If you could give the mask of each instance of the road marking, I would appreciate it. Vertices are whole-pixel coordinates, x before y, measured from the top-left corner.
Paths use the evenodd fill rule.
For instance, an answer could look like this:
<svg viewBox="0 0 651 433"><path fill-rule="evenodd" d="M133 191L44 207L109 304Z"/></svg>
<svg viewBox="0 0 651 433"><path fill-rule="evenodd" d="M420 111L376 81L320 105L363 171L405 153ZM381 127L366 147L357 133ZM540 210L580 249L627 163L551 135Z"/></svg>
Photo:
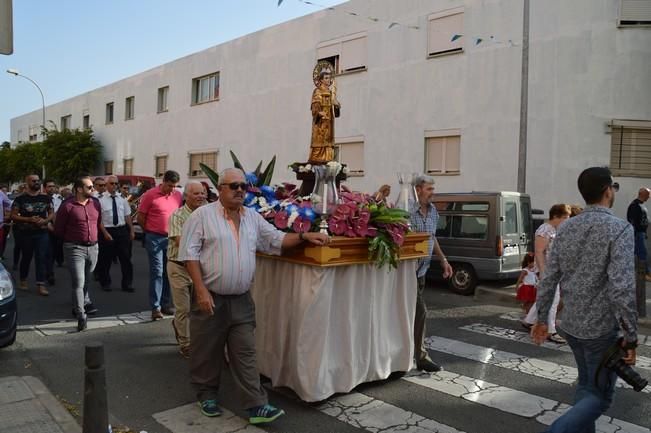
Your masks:
<svg viewBox="0 0 651 433"><path fill-rule="evenodd" d="M442 337L430 336L425 341L425 346L430 349L490 365L570 385L577 381L578 371L575 367L566 366L543 360L524 356L491 348L484 347ZM618 387L633 389L620 379L616 382ZM646 386L642 392L651 393L651 386Z"/></svg>
<svg viewBox="0 0 651 433"><path fill-rule="evenodd" d="M437 422L401 408L363 394L355 392L329 399L316 407L322 412L350 425L373 433L386 432L428 433L463 433L454 428Z"/></svg>
<svg viewBox="0 0 651 433"><path fill-rule="evenodd" d="M401 379L433 390L505 412L524 417L533 418L545 425L550 425L567 410L572 407L560 402L477 379L446 371L442 371L434 374L425 374L418 372L412 372ZM620 432L635 433L651 433L649 429L628 422L605 416L601 416L596 422L597 432L604 433Z"/></svg>
<svg viewBox="0 0 651 433"><path fill-rule="evenodd" d="M520 322L522 318L522 312L509 312L501 315L500 314L500 318L511 321L516 321ZM647 346L651 347L651 336L646 335L642 334L638 334L638 344Z"/></svg>
<svg viewBox="0 0 651 433"><path fill-rule="evenodd" d="M156 421L174 433L260 433L265 431L248 423L248 421L223 408L223 414L218 417L206 417L201 413L197 403L189 404L151 415Z"/></svg>
<svg viewBox="0 0 651 433"><path fill-rule="evenodd" d="M151 310L141 312L116 316L98 317L88 317L87 329L91 330L119 326L151 322ZM31 330L43 336L49 336L60 335L77 332L77 319L71 319L50 323L31 325L22 325L18 327L19 331ZM164 316L164 319L170 319L174 316Z"/></svg>
<svg viewBox="0 0 651 433"><path fill-rule="evenodd" d="M503 328L495 326L478 323L473 324L460 327L459 329L499 338L531 345L535 345L528 333L507 328ZM651 358L638 355L636 357L636 367L647 370L651 370ZM544 347L555 350L571 353L570 347L566 344L561 345L546 341L541 345Z"/></svg>

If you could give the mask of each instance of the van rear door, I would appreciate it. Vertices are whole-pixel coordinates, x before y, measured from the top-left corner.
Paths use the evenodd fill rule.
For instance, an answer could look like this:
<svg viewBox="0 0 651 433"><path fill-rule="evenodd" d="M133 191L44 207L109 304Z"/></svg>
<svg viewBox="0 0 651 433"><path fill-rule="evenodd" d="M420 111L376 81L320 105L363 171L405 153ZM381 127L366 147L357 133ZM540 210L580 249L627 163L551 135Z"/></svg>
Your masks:
<svg viewBox="0 0 651 433"><path fill-rule="evenodd" d="M522 241L521 236L523 229L520 216L521 212L520 208L519 197L515 196L502 196L502 205L501 232L503 248L502 269L504 271L519 269L521 262L521 245Z"/></svg>

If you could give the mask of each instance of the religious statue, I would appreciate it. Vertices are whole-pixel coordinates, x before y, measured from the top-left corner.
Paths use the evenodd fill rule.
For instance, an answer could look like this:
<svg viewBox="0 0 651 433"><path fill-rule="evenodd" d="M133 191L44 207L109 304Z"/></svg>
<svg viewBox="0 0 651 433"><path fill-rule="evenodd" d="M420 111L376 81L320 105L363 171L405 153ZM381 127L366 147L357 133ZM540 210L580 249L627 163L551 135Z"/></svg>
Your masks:
<svg viewBox="0 0 651 433"><path fill-rule="evenodd" d="M313 80L316 87L313 92L311 101L312 123L311 147L308 162L312 164L324 164L334 160L334 130L335 118L340 116L340 104L337 100L336 95L336 88L333 77L334 73L334 67L329 61L319 61L313 71Z"/></svg>

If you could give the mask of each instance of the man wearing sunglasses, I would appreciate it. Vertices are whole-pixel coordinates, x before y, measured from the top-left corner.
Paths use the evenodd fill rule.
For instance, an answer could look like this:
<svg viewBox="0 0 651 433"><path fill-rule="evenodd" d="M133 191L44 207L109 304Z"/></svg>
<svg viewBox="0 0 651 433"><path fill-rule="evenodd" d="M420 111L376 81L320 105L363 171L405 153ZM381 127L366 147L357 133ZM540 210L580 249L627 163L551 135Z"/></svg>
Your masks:
<svg viewBox="0 0 651 433"><path fill-rule="evenodd" d="M191 214L184 225L179 251L179 260L184 261L193 283L194 293L190 322L190 370L192 382L195 386L202 413L209 417L219 416L222 412L217 402L217 398L224 355L224 348L227 342L231 371L237 385L244 397L243 406L248 410L249 422L255 424L272 422L285 412L268 404L267 395L260 382L256 361L254 332L255 324L255 310L249 290L255 273L256 251L280 255L283 249L294 247L305 241L317 245L328 244L328 236L320 233L285 233L278 230L254 210L243 206L245 194L248 186L243 172L238 169L227 169L220 174L219 201L202 206Z"/></svg>
<svg viewBox="0 0 651 433"><path fill-rule="evenodd" d="M537 294L538 311L538 322L532 328L531 335L537 344L544 342L548 335L547 319L554 297L555 287L560 283L564 307L561 313L562 321L558 329L566 339L574 355L578 370L578 380L574 406L553 423L546 432L595 432L595 422L608 408L612 402L617 376L613 369L599 367L605 354L618 340L618 331L623 333L621 344L626 355L621 359L627 364L635 364L637 340L637 316L635 279L633 253L634 240L633 227L625 221L615 216L611 210L619 185L613 181L610 170L606 167L592 167L583 171L578 178L578 188L587 205L582 213L559 226L553 245L549 253Z"/></svg>
<svg viewBox="0 0 651 433"><path fill-rule="evenodd" d="M169 217L182 205L182 193L175 188L180 179L179 173L169 170L164 173L162 184L157 187L152 188L143 194L140 200L137 219L140 226L144 231L144 241L149 260L149 292L150 304L152 312L151 317L153 321L163 318L163 314L170 315L174 314L169 283L166 269L168 242Z"/></svg>
<svg viewBox="0 0 651 433"><path fill-rule="evenodd" d="M78 320L77 330L81 332L87 327L87 315L98 311L92 304L88 292L88 277L95 268L98 256L98 232L103 229L101 222L101 206L99 200L93 197L94 188L90 177L85 176L77 179L74 183L74 196L61 204L55 219L54 232L63 242L64 257L70 273L73 293L73 311Z"/></svg>

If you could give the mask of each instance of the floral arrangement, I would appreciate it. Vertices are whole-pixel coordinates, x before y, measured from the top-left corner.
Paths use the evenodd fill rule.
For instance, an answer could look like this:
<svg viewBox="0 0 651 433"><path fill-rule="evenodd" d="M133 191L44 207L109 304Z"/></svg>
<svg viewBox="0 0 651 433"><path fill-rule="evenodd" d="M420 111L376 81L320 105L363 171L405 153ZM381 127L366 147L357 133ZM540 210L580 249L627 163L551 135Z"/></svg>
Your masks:
<svg viewBox="0 0 651 433"><path fill-rule="evenodd" d="M244 205L257 211L269 222L279 229L288 232L303 233L318 230L323 217L327 218L328 231L333 235L351 237L369 237L369 260L379 267L388 266L395 269L398 264L398 252L404 241L408 228L409 213L400 209L388 207L384 204L376 202L370 195L351 191L343 185L338 203L329 215L320 215L313 206L317 205L320 197L315 197L315 203L310 196L300 196L297 186L288 182L271 186L271 180L275 163L275 156L262 172L262 161L253 172L246 172L237 157L231 152L234 165L244 171L248 185L244 201ZM310 164L294 163L288 167L295 172L302 173L314 171ZM325 165L335 176L346 168L337 162L331 162ZM201 168L217 187L218 175L212 170L202 164Z"/></svg>
<svg viewBox="0 0 651 433"><path fill-rule="evenodd" d="M345 191L340 195L342 203L336 206L328 221L329 230L332 234L350 237L367 237L372 238L369 242L369 259L379 267L387 265L391 268L396 268L398 264L398 252L404 241L408 228L409 213L400 209L387 207L383 204L378 204L370 195Z"/></svg>

